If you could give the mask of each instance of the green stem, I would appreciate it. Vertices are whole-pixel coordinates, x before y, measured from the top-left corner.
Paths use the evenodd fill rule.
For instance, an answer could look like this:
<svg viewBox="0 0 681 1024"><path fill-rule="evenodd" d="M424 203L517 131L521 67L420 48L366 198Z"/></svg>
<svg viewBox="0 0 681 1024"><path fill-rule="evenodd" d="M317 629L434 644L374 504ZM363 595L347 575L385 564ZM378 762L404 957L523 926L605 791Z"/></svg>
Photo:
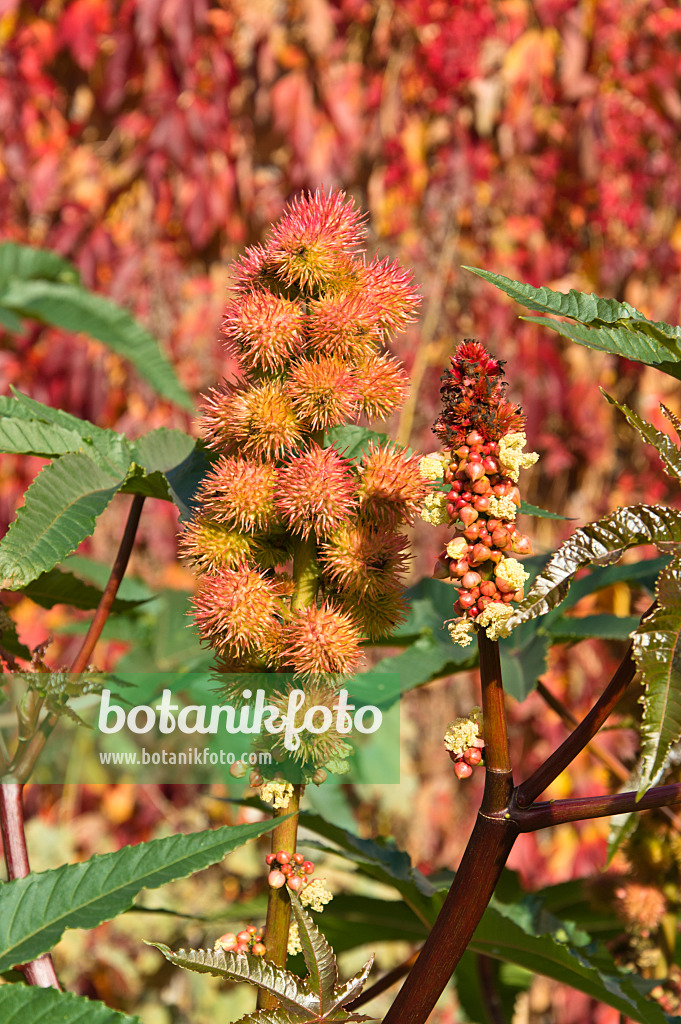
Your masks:
<svg viewBox="0 0 681 1024"><path fill-rule="evenodd" d="M285 966L286 962L290 921L290 903L287 886L277 889L270 888L269 892L265 932L266 956L267 960L279 966ZM271 851L275 854L282 850L291 854L295 853L299 818L298 813L304 786L296 784L293 796L287 807L273 812L274 817L294 814L272 830ZM275 996L259 988L257 1008L264 1010L275 1009L279 1004Z"/></svg>
<svg viewBox="0 0 681 1024"><path fill-rule="evenodd" d="M287 888L269 890L267 914L264 939L267 951L266 958L280 967L286 964L290 918L290 905ZM292 612L311 606L316 601L319 578L319 571L317 563L317 549L315 537L312 533L307 539L299 541L294 549L293 576L295 587L291 602ZM296 847L300 800L304 791L304 786L296 784L292 800L285 809L274 811L274 817L293 814L272 831L272 852L284 851L294 854ZM273 1010L279 1005L276 997L259 989L257 1007L262 1010Z"/></svg>

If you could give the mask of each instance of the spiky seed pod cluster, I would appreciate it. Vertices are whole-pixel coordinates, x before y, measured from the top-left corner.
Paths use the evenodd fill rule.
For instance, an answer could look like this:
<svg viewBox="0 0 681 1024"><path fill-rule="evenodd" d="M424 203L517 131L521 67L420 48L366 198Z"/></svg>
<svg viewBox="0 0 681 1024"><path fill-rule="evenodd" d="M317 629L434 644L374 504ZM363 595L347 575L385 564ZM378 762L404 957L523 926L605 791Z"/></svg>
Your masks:
<svg viewBox="0 0 681 1024"><path fill-rule="evenodd" d="M524 418L519 408L504 399L503 362L493 359L480 343L468 341L459 346L442 380L443 412L434 425L434 432L449 449L421 460L421 471L428 480L441 482L449 488L421 512L433 524L448 522L457 532L438 557L433 576L450 582L459 592L453 607L457 617L448 625L453 642L467 646L476 627L485 628L488 636L495 640L508 634L508 621L512 614L512 602L523 600L525 582L529 577L515 557L532 554L530 539L519 532L514 522L520 505L519 471L537 462L537 454L525 452Z"/></svg>
<svg viewBox="0 0 681 1024"><path fill-rule="evenodd" d="M419 472L418 459L389 444L374 444L356 458L345 457L341 442L327 447L323 433L359 418L386 418L401 404L408 381L403 367L385 348L393 332L402 330L413 317L417 299L410 274L388 259L366 260L361 250L365 232L359 211L340 192L298 196L262 244L250 248L235 266L235 288L224 315L223 330L228 348L240 362L240 378L222 383L208 394L201 423L204 439L216 460L198 490L196 511L181 541L182 552L200 573L194 615L201 637L216 650L223 672L289 673L309 692L311 705L333 706L341 679L357 667L364 639L386 637L405 614L401 578L406 566L406 543L399 530L412 520L432 489ZM297 757L309 766L309 780L322 778L325 766L342 764L349 748L343 737L330 730L318 735ZM240 684L225 680L225 700L238 705ZM270 679L268 701L288 699Z"/></svg>

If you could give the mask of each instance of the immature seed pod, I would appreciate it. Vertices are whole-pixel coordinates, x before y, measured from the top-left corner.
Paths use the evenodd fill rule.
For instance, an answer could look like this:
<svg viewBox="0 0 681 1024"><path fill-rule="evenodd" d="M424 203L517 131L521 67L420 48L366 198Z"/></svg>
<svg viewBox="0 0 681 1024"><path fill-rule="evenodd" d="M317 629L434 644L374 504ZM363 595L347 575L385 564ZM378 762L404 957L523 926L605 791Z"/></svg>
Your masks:
<svg viewBox="0 0 681 1024"><path fill-rule="evenodd" d="M316 786L320 786L327 778L327 773L324 769L320 768L315 771L312 777L312 781Z"/></svg>
<svg viewBox="0 0 681 1024"><path fill-rule="evenodd" d="M247 769L246 765L241 761L235 761L229 768L229 774L233 777L237 779L243 778L246 775Z"/></svg>
<svg viewBox="0 0 681 1024"><path fill-rule="evenodd" d="M265 945L261 942L257 942L252 945L251 949L251 953L256 956L263 956L266 951Z"/></svg>
<svg viewBox="0 0 681 1024"><path fill-rule="evenodd" d="M457 777L461 780L470 777L472 774L472 770L471 766L467 764L463 761L458 761L454 767L454 771Z"/></svg>
<svg viewBox="0 0 681 1024"><path fill-rule="evenodd" d="M308 875L313 873L315 869L314 863L310 861L305 861L303 865L304 874Z"/></svg>
<svg viewBox="0 0 681 1024"><path fill-rule="evenodd" d="M257 771L251 771L249 778L249 783L252 788L258 788L263 785L264 780L262 775Z"/></svg>
<svg viewBox="0 0 681 1024"><path fill-rule="evenodd" d="M288 878L287 884L290 889L295 892L299 892L302 888L304 883L302 877L298 876L293 876Z"/></svg>
<svg viewBox="0 0 681 1024"><path fill-rule="evenodd" d="M278 889L283 887L286 883L286 877L280 870L271 870L268 875L268 884L273 888Z"/></svg>

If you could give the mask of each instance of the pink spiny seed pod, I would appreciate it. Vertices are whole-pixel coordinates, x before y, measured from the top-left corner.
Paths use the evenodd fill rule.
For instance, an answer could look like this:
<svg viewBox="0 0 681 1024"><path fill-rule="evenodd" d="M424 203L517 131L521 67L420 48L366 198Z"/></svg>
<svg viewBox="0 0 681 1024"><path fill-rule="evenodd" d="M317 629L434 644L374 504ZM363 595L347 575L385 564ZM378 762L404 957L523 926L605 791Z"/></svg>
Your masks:
<svg viewBox="0 0 681 1024"><path fill-rule="evenodd" d="M299 892L302 888L304 883L302 877L298 876L293 876L288 878L287 882L288 886L291 890L295 892Z"/></svg>
<svg viewBox="0 0 681 1024"><path fill-rule="evenodd" d="M472 767L481 763L482 759L482 753L477 747L469 747L464 753L464 761Z"/></svg>
<svg viewBox="0 0 681 1024"><path fill-rule="evenodd" d="M478 511L469 505L463 505L459 511L459 519L463 522L465 527L469 527L477 520L479 515Z"/></svg>
<svg viewBox="0 0 681 1024"><path fill-rule="evenodd" d="M305 861L303 865L303 869L306 875L309 875L313 873L315 869L314 863L310 861Z"/></svg>
<svg viewBox="0 0 681 1024"><path fill-rule="evenodd" d="M273 888L278 889L283 887L286 883L286 877L280 870L271 870L268 875L268 884Z"/></svg>
<svg viewBox="0 0 681 1024"><path fill-rule="evenodd" d="M481 582L481 577L479 573L473 571L469 571L462 577L462 584L465 589L470 590L478 586Z"/></svg>
<svg viewBox="0 0 681 1024"><path fill-rule="evenodd" d="M461 780L468 778L472 775L472 767L463 761L458 761L454 767L454 771L457 777Z"/></svg>

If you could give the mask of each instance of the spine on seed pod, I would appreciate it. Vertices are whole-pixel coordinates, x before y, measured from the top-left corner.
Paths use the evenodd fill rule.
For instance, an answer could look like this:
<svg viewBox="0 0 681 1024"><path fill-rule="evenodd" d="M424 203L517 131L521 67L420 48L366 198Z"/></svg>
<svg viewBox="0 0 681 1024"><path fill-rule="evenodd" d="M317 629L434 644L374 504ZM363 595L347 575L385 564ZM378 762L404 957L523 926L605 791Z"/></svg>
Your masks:
<svg viewBox="0 0 681 1024"><path fill-rule="evenodd" d="M491 357L483 345L468 339L459 346L442 378L443 410L433 428L444 449L421 460L420 469L426 479L444 485L442 491L428 497L421 516L434 525L449 523L456 532L437 559L433 576L451 583L458 591L454 606L455 617L447 624L453 642L467 647L477 629L484 628L492 641L508 635L513 602L522 600L524 584L529 577L516 557L532 554L531 541L516 528L515 520L520 504L519 471L536 463L539 455L523 451L527 439L523 430L525 420L520 408L504 399L503 363Z"/></svg>

